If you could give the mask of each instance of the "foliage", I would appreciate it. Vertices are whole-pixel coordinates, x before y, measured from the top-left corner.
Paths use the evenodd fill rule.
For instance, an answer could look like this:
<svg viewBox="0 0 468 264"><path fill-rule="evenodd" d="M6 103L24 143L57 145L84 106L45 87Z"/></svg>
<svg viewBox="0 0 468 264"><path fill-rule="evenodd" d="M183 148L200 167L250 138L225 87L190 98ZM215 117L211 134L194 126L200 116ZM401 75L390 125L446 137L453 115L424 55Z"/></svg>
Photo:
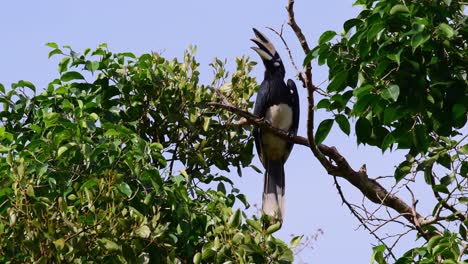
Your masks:
<svg viewBox="0 0 468 264"><path fill-rule="evenodd" d="M333 42L337 33L332 31L323 33L317 46L305 57L304 64L316 58L319 64L329 66L329 82L326 91L330 95L322 99L316 107L332 113L335 119L325 119L318 127L317 137L324 140L329 131L333 120L337 123L344 133L349 134L350 121L355 119L355 131L358 144L368 144L384 151L395 148L407 150L406 160L401 162L394 174L395 180L410 179L415 175L423 178L438 202L434 206L433 216L443 228L428 224L422 228L429 233L437 231L443 235L433 237L424 247L412 249L400 259L397 263L412 263L416 260L422 263L434 263L443 259L447 263L456 263L463 254L462 248L466 249L466 192L468 169L468 150L466 130L461 130L467 124L468 88L466 66L468 61L466 40L468 33L463 7L466 3L455 1L437 1L357 0L355 4L364 7L358 16L345 22L339 40ZM373 261L384 262L379 256L386 248L381 246L374 249ZM457 228L448 229L449 225Z"/></svg>
<svg viewBox="0 0 468 264"><path fill-rule="evenodd" d="M189 263L212 262L241 263L292 262L292 252L286 244L272 236L280 225L263 226L258 218L250 219L241 211L239 201L248 207L245 196L232 186L232 181L224 175L234 168L240 173L251 164L253 141L243 127L224 128L237 118L228 112L207 108L205 102L220 100L214 91L217 84L224 83L220 90L233 103L242 108L250 108L253 104L249 100L257 86L255 80L247 75L255 64L244 58L237 59L237 69L231 76L226 72L222 61L217 60L212 64L215 74L213 84L209 86L199 85L198 64L190 51L186 52L182 62L166 59L155 53L136 56L131 53L111 53L104 44L93 50L87 49L82 53L75 52L68 46L61 48L55 43L47 43L52 49L49 56L60 55L61 59L58 68L60 77L52 81L44 91L37 91L32 82L20 81L7 90L0 84L0 101L3 105L0 116L0 263L99 262L138 263Z"/></svg>

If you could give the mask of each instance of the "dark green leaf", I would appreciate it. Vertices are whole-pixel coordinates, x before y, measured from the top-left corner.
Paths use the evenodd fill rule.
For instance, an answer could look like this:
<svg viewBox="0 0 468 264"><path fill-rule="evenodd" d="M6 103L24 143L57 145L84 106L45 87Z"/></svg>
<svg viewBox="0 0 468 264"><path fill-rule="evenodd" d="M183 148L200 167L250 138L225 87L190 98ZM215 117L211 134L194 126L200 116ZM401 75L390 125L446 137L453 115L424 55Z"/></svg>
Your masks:
<svg viewBox="0 0 468 264"><path fill-rule="evenodd" d="M318 43L321 44L328 42L335 36L336 36L336 32L334 31L326 31L320 36L319 41Z"/></svg>
<svg viewBox="0 0 468 264"><path fill-rule="evenodd" d="M360 97L361 97L368 94L372 91L373 88L374 87L368 84L367 84L362 86L361 86L353 90L353 95L359 98Z"/></svg>
<svg viewBox="0 0 468 264"><path fill-rule="evenodd" d="M321 45L317 46L307 54L305 58L304 57L303 66L304 66L308 64L314 59L318 57L321 46L319 46Z"/></svg>
<svg viewBox="0 0 468 264"><path fill-rule="evenodd" d="M350 125L349 121L344 115L340 114L336 116L335 115L335 120L338 124L341 130L347 135L351 134L350 133Z"/></svg>
<svg viewBox="0 0 468 264"><path fill-rule="evenodd" d="M467 110L463 104L454 104L452 108L452 114L453 112L454 119L458 119L462 117L467 115Z"/></svg>
<svg viewBox="0 0 468 264"><path fill-rule="evenodd" d="M58 54L63 54L61 50L59 49L55 49L51 51L50 51L48 55L48 58L50 58L55 55Z"/></svg>
<svg viewBox="0 0 468 264"><path fill-rule="evenodd" d="M315 141L317 145L321 144L325 139L329 133L332 127L334 120L332 119L325 119L327 120L323 120L319 125L315 135Z"/></svg>
<svg viewBox="0 0 468 264"><path fill-rule="evenodd" d="M59 64L59 73L62 73L68 70L68 65L71 59L69 58L71 57L64 57Z"/></svg>
<svg viewBox="0 0 468 264"><path fill-rule="evenodd" d="M329 92L336 91L341 91L345 88L347 79L348 77L348 71L341 71L337 73L336 73L331 80L330 84L328 85L327 89Z"/></svg>
<svg viewBox="0 0 468 264"><path fill-rule="evenodd" d="M419 152L425 153L427 150L429 146L429 140L427 132L427 129L425 125L416 125L413 131L413 141L416 148Z"/></svg>
<svg viewBox="0 0 468 264"><path fill-rule="evenodd" d="M372 132L372 127L370 121L367 119L362 117L358 119L355 126L357 138L358 142L362 143L366 143L368 142Z"/></svg>
<svg viewBox="0 0 468 264"><path fill-rule="evenodd" d="M398 182L411 172L411 168L412 168L410 163L406 161L402 163L396 168L394 176L396 181Z"/></svg>
<svg viewBox="0 0 468 264"><path fill-rule="evenodd" d="M374 101L377 96L373 94L368 94L363 96L357 100L353 107L353 112L356 116L360 116L363 115L368 108L371 102Z"/></svg>
<svg viewBox="0 0 468 264"><path fill-rule="evenodd" d="M431 36L429 34L422 32L413 36L411 40L411 45L413 49L413 52L420 46L424 44L425 42L429 40Z"/></svg>
<svg viewBox="0 0 468 264"><path fill-rule="evenodd" d="M347 20L344 24L343 27L345 32L348 32L352 27L362 24L362 20L360 19L349 19L351 20Z"/></svg>
<svg viewBox="0 0 468 264"><path fill-rule="evenodd" d="M70 71L68 72L64 72L66 73L62 74L61 79L63 82L66 82L74 80L83 80L85 79L81 73L74 71Z"/></svg>
<svg viewBox="0 0 468 264"><path fill-rule="evenodd" d="M330 105L330 103L329 99L325 98L321 100L320 100L316 106L317 109L323 109L321 108L328 109Z"/></svg>

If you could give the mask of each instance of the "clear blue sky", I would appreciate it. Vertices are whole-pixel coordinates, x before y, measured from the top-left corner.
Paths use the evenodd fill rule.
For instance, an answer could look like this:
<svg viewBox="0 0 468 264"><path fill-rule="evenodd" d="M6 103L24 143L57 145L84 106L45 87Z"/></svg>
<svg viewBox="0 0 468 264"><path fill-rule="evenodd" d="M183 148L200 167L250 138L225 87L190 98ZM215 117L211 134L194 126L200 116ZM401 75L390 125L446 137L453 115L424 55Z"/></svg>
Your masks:
<svg viewBox="0 0 468 264"><path fill-rule="evenodd" d="M216 1L212 0L198 1L111 1L107 0L95 1L86 0L80 1L26 1L18 0L0 2L0 82L7 87L13 82L23 79L31 81L39 88L44 88L48 82L57 76L57 59L47 59L49 48L43 45L47 42L56 42L60 45L70 45L78 51L106 42L114 52L129 51L138 54L154 51L163 53L164 57L182 57L183 52L191 43L198 47L197 58L201 64L202 80L207 83L211 78L211 71L208 65L214 57L226 58L232 62L236 56L247 55L258 61L257 55L249 48L252 44L248 39L253 36L251 28L255 27L267 33L275 43L285 62L289 61L279 40L264 27L269 26L279 29L286 20L285 1L258 0L254 1ZM296 146L286 166L286 216L282 230L276 234L288 242L291 234L313 234L318 229L325 231L313 245L314 249L306 248L295 263L368 263L371 253L371 245L376 243L372 236L361 228L357 230L358 222L341 203L332 179L315 160L307 148ZM322 1L296 0L296 17L309 41L310 46L315 45L321 33L329 29L340 32L343 22L355 16L360 11L352 6L352 0L338 0ZM383 156L380 151L360 146L356 147L354 134L348 137L336 129L324 143L335 146L347 157L355 169L366 163L369 174L375 176L392 174L394 167L402 158L402 153L394 153ZM246 170L242 179L232 174L238 188L245 193L251 204L260 204L264 177L251 170ZM297 40L293 38L291 31L285 26L285 33L296 60L300 64L303 58ZM345 193L354 203L361 204L362 195L345 182L341 181ZM305 135L306 92L300 88L302 114L299 134ZM319 84L327 79L327 69L314 66L314 84ZM260 80L263 75L263 65L259 63L253 74ZM291 65L286 64L287 78L295 78ZM420 202L419 207L425 215L431 208ZM408 245L415 238L411 234L403 245ZM326 118L327 114L318 112L318 120ZM407 193L402 189L399 193L409 201ZM260 166L256 157L255 163Z"/></svg>

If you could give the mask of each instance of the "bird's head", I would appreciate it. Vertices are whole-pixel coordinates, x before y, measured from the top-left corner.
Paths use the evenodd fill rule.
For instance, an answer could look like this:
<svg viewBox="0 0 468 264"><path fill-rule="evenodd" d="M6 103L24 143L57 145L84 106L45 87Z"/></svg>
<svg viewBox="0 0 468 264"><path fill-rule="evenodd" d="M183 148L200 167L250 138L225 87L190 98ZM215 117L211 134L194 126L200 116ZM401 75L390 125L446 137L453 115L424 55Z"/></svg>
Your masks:
<svg viewBox="0 0 468 264"><path fill-rule="evenodd" d="M264 34L257 30L258 29L253 28L254 34L255 32L255 37L250 39L259 47L250 47L255 51L256 51L261 58L264 64L266 69L266 73L274 75L279 74L280 77L284 78L285 74L285 69L282 61L279 55L274 46Z"/></svg>

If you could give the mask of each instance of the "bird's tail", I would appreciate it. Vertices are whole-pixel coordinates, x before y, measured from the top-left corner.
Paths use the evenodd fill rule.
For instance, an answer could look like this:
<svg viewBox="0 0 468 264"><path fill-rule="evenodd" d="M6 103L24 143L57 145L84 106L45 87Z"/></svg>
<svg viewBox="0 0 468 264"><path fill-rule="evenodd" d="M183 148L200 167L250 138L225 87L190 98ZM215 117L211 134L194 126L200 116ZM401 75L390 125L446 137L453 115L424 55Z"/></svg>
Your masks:
<svg viewBox="0 0 468 264"><path fill-rule="evenodd" d="M284 200L285 188L285 182L284 165L282 161L267 160L265 166L266 164L266 170L265 175L263 196L262 209L265 214L270 216L276 220L282 221L285 211L285 204Z"/></svg>

